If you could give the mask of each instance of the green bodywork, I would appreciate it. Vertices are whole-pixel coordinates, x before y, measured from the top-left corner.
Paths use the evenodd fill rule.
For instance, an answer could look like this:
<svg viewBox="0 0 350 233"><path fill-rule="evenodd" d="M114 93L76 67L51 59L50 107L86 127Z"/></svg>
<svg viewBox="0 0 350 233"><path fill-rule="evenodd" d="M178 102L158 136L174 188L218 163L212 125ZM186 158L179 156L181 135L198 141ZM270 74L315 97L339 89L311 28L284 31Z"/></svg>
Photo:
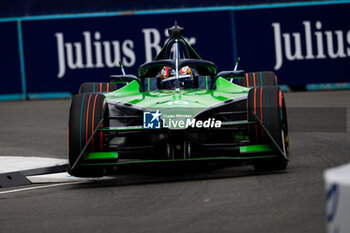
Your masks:
<svg viewBox="0 0 350 233"><path fill-rule="evenodd" d="M107 93L105 95L108 100L116 100L120 102L133 104L145 108L178 108L187 107L200 108L204 109L221 102L231 99L246 97L248 93L249 89L230 82L223 78L219 77L216 81L216 89L190 89L177 91L175 90L167 90L151 91L141 92L139 83L137 81L133 81L127 85L113 92Z"/></svg>
<svg viewBox="0 0 350 233"><path fill-rule="evenodd" d="M192 119L195 115L204 110L228 100L233 100L247 97L249 89L235 84L221 77L217 77L215 84L215 88L211 89L204 89L170 90L142 91L139 82L133 81L116 91L104 94L107 101L113 101L135 105L146 109L152 111L160 110L163 119L168 116L175 115L180 113L186 115ZM85 156L85 160L87 161L103 159L115 159L115 161L98 163L94 163L80 164L83 165L102 165L125 164L145 162L157 162L170 161L168 160L156 160L134 161L122 162L118 161L118 152L96 152L94 153L89 153ZM274 155L265 155L263 156L221 157L181 159L170 160L173 161L182 161L213 160L211 159L222 160L232 159L237 160L244 159L267 158L277 157ZM272 152L275 148L270 145L264 144L262 145L253 145L241 146L239 149L241 154L259 152ZM143 129L143 127L121 127L117 129L121 131L123 130ZM110 129L99 129L102 131L107 131Z"/></svg>
<svg viewBox="0 0 350 233"><path fill-rule="evenodd" d="M155 111L159 110L161 112L163 120L169 119L175 117L177 121L182 120L192 119L199 113L204 110L228 100L234 99L233 100L247 97L249 89L232 83L222 77L216 78L215 89L186 89L177 91L173 90L142 91L140 85L137 81L133 81L121 88L113 92L105 94L107 101L114 101L136 105L150 111ZM169 128L178 128L170 125Z"/></svg>
<svg viewBox="0 0 350 233"><path fill-rule="evenodd" d="M129 83L123 87L113 92L105 93L106 101L125 103L134 105L152 111L159 110L162 114L162 119L166 118L173 115L181 114L185 115L189 118L193 118L199 113L204 110L228 100L244 99L248 96L249 89L235 84L219 76L215 82L215 88L211 89L188 89L178 91L172 90L142 91L140 84L136 80ZM244 160L255 159L274 158L280 156L273 153L275 149L274 145L263 144L261 145L248 145L239 147L240 156L234 157L216 157L194 158L166 160L148 160L126 161L119 161L118 152L100 152L88 153L83 159L89 163L81 163L82 166L103 166L142 163L147 163L193 161L218 160ZM133 127L120 127L117 129L100 129L101 131L116 130L120 131L125 130L142 130L143 126L137 126ZM259 153L264 151L265 155L252 155L252 153ZM113 159L108 162L104 161L98 162L98 160ZM177 119L183 120L182 117ZM256 123L254 122L246 122L249 123ZM241 139L247 139L246 137ZM270 152L272 154L266 154Z"/></svg>
<svg viewBox="0 0 350 233"><path fill-rule="evenodd" d="M118 159L118 153L116 152L91 152L84 158L87 160L102 159L106 159L111 158Z"/></svg>

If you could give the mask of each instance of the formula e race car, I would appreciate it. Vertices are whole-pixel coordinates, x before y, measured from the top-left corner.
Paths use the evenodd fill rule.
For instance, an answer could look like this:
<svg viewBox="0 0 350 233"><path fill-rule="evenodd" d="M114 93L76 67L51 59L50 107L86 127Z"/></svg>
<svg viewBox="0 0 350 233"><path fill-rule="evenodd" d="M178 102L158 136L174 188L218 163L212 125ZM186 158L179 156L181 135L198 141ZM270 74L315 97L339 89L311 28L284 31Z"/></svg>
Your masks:
<svg viewBox="0 0 350 233"><path fill-rule="evenodd" d="M170 37L162 49L153 61L140 65L137 76L126 74L121 63L122 75L112 75L110 83L83 83L78 94L73 96L70 109L68 134L69 142L69 174L81 177L97 177L116 172L119 167L129 165L156 165L213 161L241 165L253 165L256 170L281 170L287 168L289 147L286 109L283 93L277 85L276 75L272 72L258 72L246 73L237 69L238 61L233 71L217 72L215 64L200 57L182 36L184 29L176 25L168 29Z"/></svg>

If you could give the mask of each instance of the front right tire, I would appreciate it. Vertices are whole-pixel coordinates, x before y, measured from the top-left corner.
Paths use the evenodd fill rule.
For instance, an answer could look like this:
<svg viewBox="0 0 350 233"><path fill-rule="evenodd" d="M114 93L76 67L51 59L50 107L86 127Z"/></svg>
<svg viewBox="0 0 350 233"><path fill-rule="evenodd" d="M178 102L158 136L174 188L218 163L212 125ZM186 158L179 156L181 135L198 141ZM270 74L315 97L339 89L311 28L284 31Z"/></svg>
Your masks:
<svg viewBox="0 0 350 233"><path fill-rule="evenodd" d="M270 134L279 147L287 157L286 159L276 147L275 153L280 154L280 157L272 159L257 159L253 164L256 171L282 170L287 168L288 162L289 145L288 130L286 110L283 93L279 87L270 86L268 87L259 87L251 88L248 95L248 121L258 121L255 116L256 115ZM256 123L249 126L249 136L252 144L274 144L268 135L260 124Z"/></svg>
<svg viewBox="0 0 350 233"><path fill-rule="evenodd" d="M245 73L244 78L238 80L238 84L241 86L248 87L270 86L277 86L277 77L275 73L271 71L263 71L261 72L255 72Z"/></svg>

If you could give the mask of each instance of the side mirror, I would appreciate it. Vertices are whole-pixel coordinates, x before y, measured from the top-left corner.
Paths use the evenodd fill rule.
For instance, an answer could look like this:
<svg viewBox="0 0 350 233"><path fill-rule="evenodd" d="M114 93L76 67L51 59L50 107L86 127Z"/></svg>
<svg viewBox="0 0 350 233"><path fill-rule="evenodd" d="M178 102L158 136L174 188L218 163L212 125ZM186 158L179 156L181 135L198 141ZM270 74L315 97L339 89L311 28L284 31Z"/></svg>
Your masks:
<svg viewBox="0 0 350 233"><path fill-rule="evenodd" d="M144 89L144 88L139 79L134 75L113 75L109 76L111 77L111 83L115 84L120 83L129 83L133 81L137 81L139 85L141 90L142 90L143 93Z"/></svg>
<svg viewBox="0 0 350 233"><path fill-rule="evenodd" d="M131 82L135 80L139 82L139 79L134 75L112 75L110 76L111 78L111 83L127 83Z"/></svg>
<svg viewBox="0 0 350 233"><path fill-rule="evenodd" d="M217 77L221 77L227 79L237 79L244 78L244 70L236 70L234 71L222 71L217 74Z"/></svg>

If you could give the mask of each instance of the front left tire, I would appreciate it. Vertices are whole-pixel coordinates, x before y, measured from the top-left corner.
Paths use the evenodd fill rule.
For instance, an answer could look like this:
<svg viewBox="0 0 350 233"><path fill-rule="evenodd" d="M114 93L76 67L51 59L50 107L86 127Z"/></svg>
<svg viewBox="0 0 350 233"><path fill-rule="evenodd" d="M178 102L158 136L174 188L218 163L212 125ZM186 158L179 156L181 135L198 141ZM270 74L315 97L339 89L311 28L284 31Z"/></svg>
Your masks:
<svg viewBox="0 0 350 233"><path fill-rule="evenodd" d="M99 124L104 117L105 105L105 95L89 93L87 94L80 94L73 96L70 108L69 120L68 137L69 165L69 173L75 176L86 177L96 177L103 176L103 171L100 169L85 167L77 165L73 168L73 166L87 143L94 132L99 127L103 127ZM86 152L99 152L103 151L103 133L97 131L86 149Z"/></svg>
<svg viewBox="0 0 350 233"><path fill-rule="evenodd" d="M80 85L79 93L94 93L107 92L112 92L118 89L116 84L114 84L106 82L86 82Z"/></svg>

